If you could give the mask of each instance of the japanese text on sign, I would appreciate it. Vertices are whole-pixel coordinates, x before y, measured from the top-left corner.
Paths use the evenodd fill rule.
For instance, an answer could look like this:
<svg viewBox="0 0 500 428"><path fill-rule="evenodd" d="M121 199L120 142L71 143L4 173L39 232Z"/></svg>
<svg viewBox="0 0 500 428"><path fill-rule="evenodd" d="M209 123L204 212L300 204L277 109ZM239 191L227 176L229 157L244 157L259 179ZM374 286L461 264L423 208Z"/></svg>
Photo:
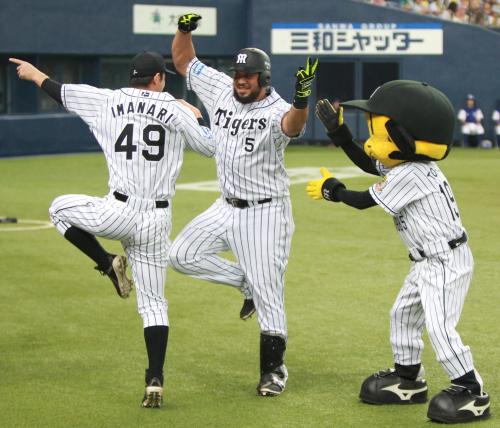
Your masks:
<svg viewBox="0 0 500 428"><path fill-rule="evenodd" d="M272 28L271 41L271 54L297 54L360 55L443 55L443 32L441 24L437 24L355 23L349 23L283 24L275 23Z"/></svg>

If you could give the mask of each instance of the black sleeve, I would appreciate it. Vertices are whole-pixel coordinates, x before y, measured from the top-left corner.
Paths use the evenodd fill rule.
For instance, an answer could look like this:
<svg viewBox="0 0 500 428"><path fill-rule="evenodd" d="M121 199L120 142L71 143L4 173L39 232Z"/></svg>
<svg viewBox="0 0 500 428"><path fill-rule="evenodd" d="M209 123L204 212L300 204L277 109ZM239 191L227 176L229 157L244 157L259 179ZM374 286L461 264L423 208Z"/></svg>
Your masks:
<svg viewBox="0 0 500 428"><path fill-rule="evenodd" d="M359 209L364 209L372 207L376 205L376 203L370 194L369 190L363 191L354 191L339 187L335 192L335 197L342 202L352 207Z"/></svg>
<svg viewBox="0 0 500 428"><path fill-rule="evenodd" d="M341 147L354 164L367 173L379 176L380 174L375 165L375 161L368 156L361 147L358 146L354 141L348 127L343 123L334 133L328 133L328 135L332 141L336 146Z"/></svg>
<svg viewBox="0 0 500 428"><path fill-rule="evenodd" d="M62 84L49 78L47 78L42 82L41 89L43 90L52 98L57 102L61 104L62 104L61 92L62 88Z"/></svg>

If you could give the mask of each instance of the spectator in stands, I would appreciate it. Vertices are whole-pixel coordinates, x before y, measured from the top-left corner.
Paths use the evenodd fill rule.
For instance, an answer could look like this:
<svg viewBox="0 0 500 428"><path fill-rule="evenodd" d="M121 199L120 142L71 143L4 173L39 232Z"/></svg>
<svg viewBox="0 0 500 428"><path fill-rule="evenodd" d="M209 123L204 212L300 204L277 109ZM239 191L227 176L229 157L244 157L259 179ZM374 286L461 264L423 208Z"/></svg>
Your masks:
<svg viewBox="0 0 500 428"><path fill-rule="evenodd" d="M497 108L493 111L492 118L494 125L494 130L495 136L494 134L496 148L497 147L498 148L500 144L500 99L497 103Z"/></svg>
<svg viewBox="0 0 500 428"><path fill-rule="evenodd" d="M456 22L468 23L490 27L500 27L500 0L359 0L376 5L400 9L408 12L412 12L427 15L431 15Z"/></svg>
<svg viewBox="0 0 500 428"><path fill-rule="evenodd" d="M458 117L462 125L461 130L463 138L463 146L468 147L478 147L480 137L484 136L484 129L481 122L484 117L482 112L476 105L475 95L469 94L466 101L466 107L459 110Z"/></svg>
<svg viewBox="0 0 500 428"><path fill-rule="evenodd" d="M479 25L484 25L484 17L483 8L481 4L480 0L469 0L468 5L467 14L469 18L468 17L468 22L472 24Z"/></svg>
<svg viewBox="0 0 500 428"><path fill-rule="evenodd" d="M413 0L413 4L412 11L416 13L423 14L428 14L429 12L429 2L426 0Z"/></svg>
<svg viewBox="0 0 500 428"><path fill-rule="evenodd" d="M483 25L487 26L488 27L498 27L500 23L498 17L498 15L493 11L494 2L492 2L488 1L484 3L483 10Z"/></svg>
<svg viewBox="0 0 500 428"><path fill-rule="evenodd" d="M457 15L458 5L456 1L450 1L447 8L441 12L440 17L447 20L453 21L457 21L458 19Z"/></svg>

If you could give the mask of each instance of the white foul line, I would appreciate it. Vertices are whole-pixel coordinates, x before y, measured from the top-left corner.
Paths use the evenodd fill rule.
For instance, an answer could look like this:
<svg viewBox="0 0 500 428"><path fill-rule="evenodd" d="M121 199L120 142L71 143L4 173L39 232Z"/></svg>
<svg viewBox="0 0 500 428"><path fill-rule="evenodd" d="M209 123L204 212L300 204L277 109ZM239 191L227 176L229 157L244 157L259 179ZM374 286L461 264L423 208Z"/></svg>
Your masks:
<svg viewBox="0 0 500 428"><path fill-rule="evenodd" d="M321 178L321 175L319 171L319 167L297 167L293 168L288 168L287 171L291 185L307 183L310 180ZM188 183L184 183L176 185L176 189L181 190L190 190L208 192L220 192L219 185L217 180L210 181L205 181ZM350 167L334 167L329 168L336 178L342 179L366 176L368 175L356 167L348 166Z"/></svg>
<svg viewBox="0 0 500 428"><path fill-rule="evenodd" d="M47 229L54 227L52 223L48 221L32 220L25 219L27 220L19 220L15 223L10 223L0 224L0 232L10 232L29 231ZM25 226L17 227L18 224L23 225L33 225L31 226Z"/></svg>

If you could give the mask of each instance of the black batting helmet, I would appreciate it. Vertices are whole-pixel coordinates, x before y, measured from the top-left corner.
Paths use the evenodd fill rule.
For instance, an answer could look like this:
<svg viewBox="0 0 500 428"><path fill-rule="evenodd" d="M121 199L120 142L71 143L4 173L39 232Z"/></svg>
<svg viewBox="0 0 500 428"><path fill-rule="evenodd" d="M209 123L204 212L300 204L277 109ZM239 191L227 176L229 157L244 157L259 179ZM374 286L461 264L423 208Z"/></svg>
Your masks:
<svg viewBox="0 0 500 428"><path fill-rule="evenodd" d="M239 71L247 73L259 73L258 83L261 87L265 87L269 85L271 76L271 63L268 55L264 51L257 48L251 48L245 48L239 51L235 56L231 67L230 68L231 71Z"/></svg>

